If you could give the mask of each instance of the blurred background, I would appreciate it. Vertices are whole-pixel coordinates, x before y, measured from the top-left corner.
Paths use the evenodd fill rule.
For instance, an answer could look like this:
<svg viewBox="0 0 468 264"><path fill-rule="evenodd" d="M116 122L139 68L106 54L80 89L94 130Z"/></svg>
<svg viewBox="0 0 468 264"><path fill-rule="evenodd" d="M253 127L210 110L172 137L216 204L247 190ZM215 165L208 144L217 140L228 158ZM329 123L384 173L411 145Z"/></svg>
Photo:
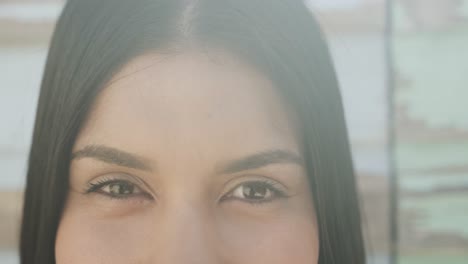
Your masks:
<svg viewBox="0 0 468 264"><path fill-rule="evenodd" d="M343 96L362 202L366 242L368 249L369 263L382 264L436 264L468 264L468 110L468 0L306 0L310 8L318 18L326 33L336 65ZM0 0L0 169L0 263L9 264L18 263L17 250L19 227L27 158L30 144L39 87L49 41L56 20L64 4L63 0Z"/></svg>

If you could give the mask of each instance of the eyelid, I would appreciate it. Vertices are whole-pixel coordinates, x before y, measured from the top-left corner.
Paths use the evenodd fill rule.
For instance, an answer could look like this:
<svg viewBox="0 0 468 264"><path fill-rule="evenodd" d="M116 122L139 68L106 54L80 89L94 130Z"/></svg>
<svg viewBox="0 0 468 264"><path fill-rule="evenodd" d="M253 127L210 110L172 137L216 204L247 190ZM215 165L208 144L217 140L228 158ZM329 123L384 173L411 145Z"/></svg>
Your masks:
<svg viewBox="0 0 468 264"><path fill-rule="evenodd" d="M236 189L245 184L252 183L262 183L273 192L276 197L272 198L273 199L255 201L246 199L239 199L233 198L239 200L243 200L250 203L266 203L271 202L277 199L288 198L292 196L288 194L288 188L283 184L275 180L268 177L255 175L248 175L250 176L245 176L240 179L246 179L241 181L241 180L231 188L230 187L229 191L222 195L219 200L222 201L229 199L231 195Z"/></svg>
<svg viewBox="0 0 468 264"><path fill-rule="evenodd" d="M100 189L110 184L117 182L127 182L133 185L137 188L141 190L141 193L145 193L150 196L154 199L155 195L152 189L145 181L138 177L130 174L124 173L112 173L93 178L92 180L88 182L83 193L86 194L96 192Z"/></svg>
<svg viewBox="0 0 468 264"><path fill-rule="evenodd" d="M225 185L226 186L234 186L234 188L228 188L231 190L240 185L245 183L256 182L266 182L278 187L288 193L289 189L285 184L284 184L280 181L271 177L258 174L246 174L239 177L236 177L228 181Z"/></svg>

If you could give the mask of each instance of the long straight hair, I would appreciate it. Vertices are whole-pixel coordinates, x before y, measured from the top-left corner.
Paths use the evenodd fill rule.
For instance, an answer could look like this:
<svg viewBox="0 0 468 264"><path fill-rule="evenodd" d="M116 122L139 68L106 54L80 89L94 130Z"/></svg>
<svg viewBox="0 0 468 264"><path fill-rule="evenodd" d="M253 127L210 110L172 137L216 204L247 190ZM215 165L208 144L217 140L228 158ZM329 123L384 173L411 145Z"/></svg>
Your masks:
<svg viewBox="0 0 468 264"><path fill-rule="evenodd" d="M58 21L51 43L41 87L29 160L21 230L20 255L22 264L55 263L55 241L57 231L69 188L69 170L71 151L78 133L96 97L104 85L123 65L136 56L150 52L177 52L177 47L195 46L200 49L223 48L254 66L272 81L299 118L300 128L303 138L302 146L318 221L320 246L319 264L363 264L365 260L355 179L338 83L326 42L318 24L304 3L299 0L89 0L69 0Z"/></svg>

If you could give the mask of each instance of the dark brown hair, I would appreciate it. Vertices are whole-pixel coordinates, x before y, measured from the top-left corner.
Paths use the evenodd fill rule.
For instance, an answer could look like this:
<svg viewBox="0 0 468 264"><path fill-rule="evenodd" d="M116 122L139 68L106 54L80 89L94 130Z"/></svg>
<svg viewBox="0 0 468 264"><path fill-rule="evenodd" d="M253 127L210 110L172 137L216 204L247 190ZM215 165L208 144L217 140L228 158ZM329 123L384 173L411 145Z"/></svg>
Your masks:
<svg viewBox="0 0 468 264"><path fill-rule="evenodd" d="M133 57L150 51L163 52L178 52L174 47L195 46L201 49L213 47L220 47L250 63L270 78L299 117L303 138L303 146L311 188L318 219L320 247L319 264L365 264L365 258L355 180L339 88L327 46L318 24L304 3L299 0L80 0L69 0L66 5L57 24L51 43L41 87L28 168L20 246L21 264L55 263L55 238L68 191L69 181L68 177L71 153L76 137L96 96L114 73Z"/></svg>

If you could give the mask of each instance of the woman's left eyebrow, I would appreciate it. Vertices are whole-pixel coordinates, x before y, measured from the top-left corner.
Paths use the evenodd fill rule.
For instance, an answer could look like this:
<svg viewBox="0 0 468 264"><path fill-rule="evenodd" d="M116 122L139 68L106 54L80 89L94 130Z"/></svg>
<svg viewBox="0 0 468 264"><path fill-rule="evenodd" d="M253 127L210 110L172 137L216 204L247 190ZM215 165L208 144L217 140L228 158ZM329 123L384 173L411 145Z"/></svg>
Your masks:
<svg viewBox="0 0 468 264"><path fill-rule="evenodd" d="M303 167L305 163L303 158L299 155L292 151L287 150L283 149L269 149L271 150L266 150L256 153L237 159L229 161L218 167L218 173L234 173L249 170L255 169L270 165L272 164L285 163L295 164Z"/></svg>
<svg viewBox="0 0 468 264"><path fill-rule="evenodd" d="M130 168L147 171L153 171L148 161L142 158L137 155L114 148L102 145L88 145L72 154L72 159L93 158L107 163Z"/></svg>

